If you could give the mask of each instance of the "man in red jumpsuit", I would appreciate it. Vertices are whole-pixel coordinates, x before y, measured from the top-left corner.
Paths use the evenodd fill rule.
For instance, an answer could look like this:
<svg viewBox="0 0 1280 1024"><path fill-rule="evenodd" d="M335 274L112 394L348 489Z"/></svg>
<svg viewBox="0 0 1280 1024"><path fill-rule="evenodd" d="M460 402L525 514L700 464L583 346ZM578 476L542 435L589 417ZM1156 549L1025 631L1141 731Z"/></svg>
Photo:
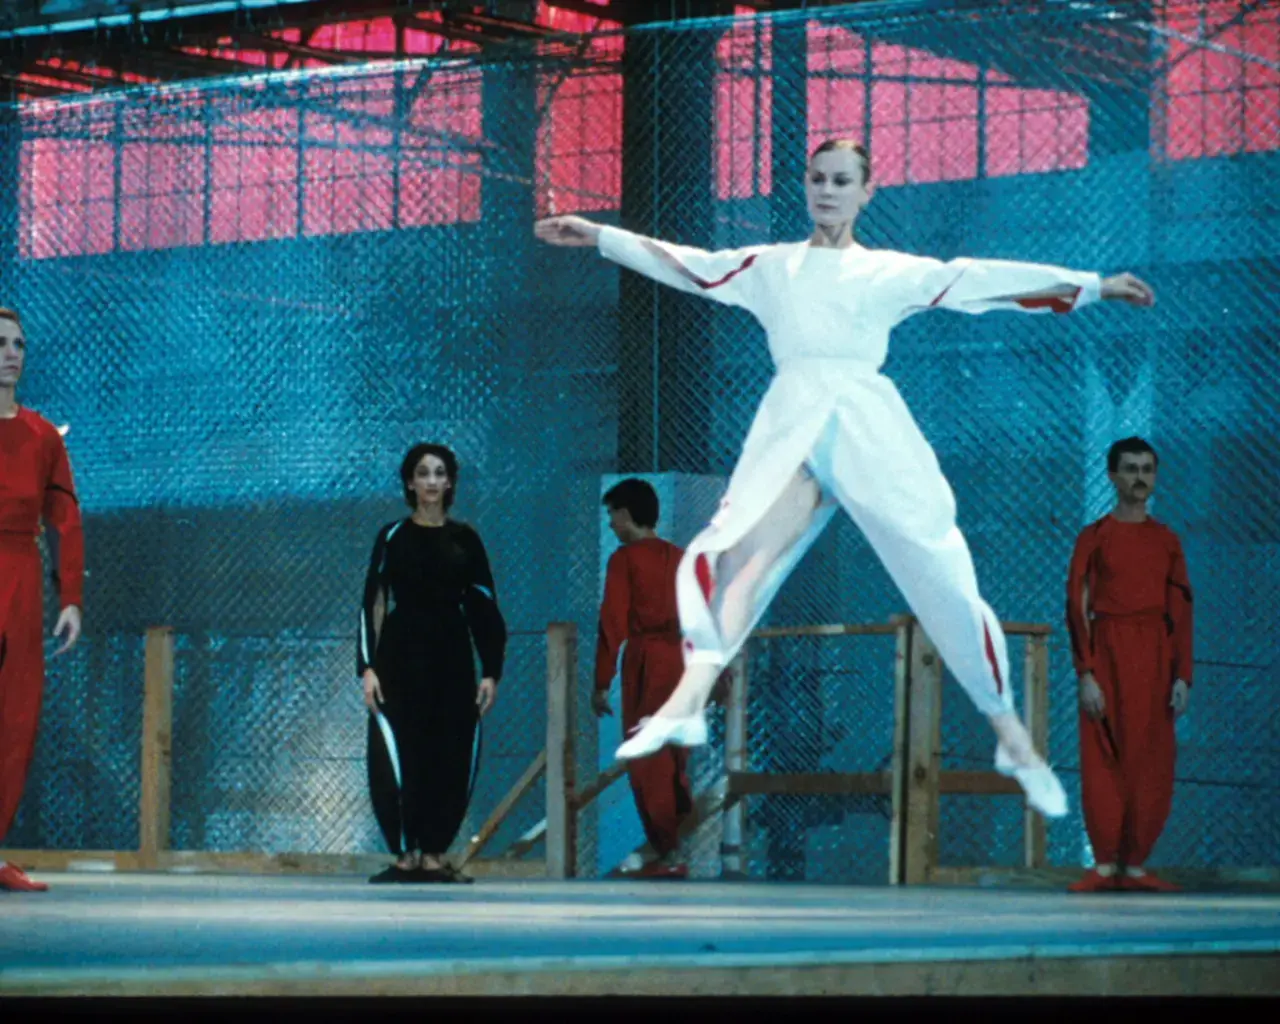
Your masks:
<svg viewBox="0 0 1280 1024"><path fill-rule="evenodd" d="M609 559L597 643L593 708L597 716L612 714L607 698L620 647L626 643L621 666L622 724L628 734L663 705L680 680L684 666L676 598L676 572L684 550L658 537L655 531L659 513L659 498L650 485L633 477L616 484L604 497L611 528L622 545ZM646 837L659 856L633 873L632 878L687 878L687 865L679 861L679 824L692 807L691 790L687 774L688 748L667 746L652 755L627 762L629 780Z"/></svg>
<svg viewBox="0 0 1280 1024"><path fill-rule="evenodd" d="M1176 887L1143 869L1171 810L1175 756L1175 719L1186 711L1192 679L1192 596L1182 547L1174 531L1147 515L1147 502L1155 488L1159 457L1147 442L1135 436L1115 443L1108 453L1108 470L1118 498L1112 513L1085 528L1077 538L1069 572L1067 614L1075 670L1079 678L1082 806L1096 866L1069 888L1076 893L1114 890L1171 891Z"/></svg>
<svg viewBox="0 0 1280 1024"><path fill-rule="evenodd" d="M44 675L42 567L37 541L42 516L58 533L59 590L63 607L54 634L68 634L58 654L75 644L80 632L83 577L83 544L80 515L66 450L60 432L45 419L16 403L16 387L25 363L26 339L17 313L0 308L0 846L18 809L34 748ZM0 863L0 890L42 891L48 887L29 878L16 864Z"/></svg>

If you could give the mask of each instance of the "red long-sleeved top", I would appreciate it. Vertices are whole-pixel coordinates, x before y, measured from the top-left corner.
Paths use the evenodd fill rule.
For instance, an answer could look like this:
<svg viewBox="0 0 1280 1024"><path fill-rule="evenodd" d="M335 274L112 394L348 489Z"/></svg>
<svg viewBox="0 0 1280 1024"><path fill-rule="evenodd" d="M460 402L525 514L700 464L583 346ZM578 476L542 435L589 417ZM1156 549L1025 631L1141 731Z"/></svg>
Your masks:
<svg viewBox="0 0 1280 1024"><path fill-rule="evenodd" d="M80 510L65 444L57 429L41 416L21 406L14 418L0 418L0 533L38 537L42 517L58 534L58 582L62 607L83 605L84 547Z"/></svg>
<svg viewBox="0 0 1280 1024"><path fill-rule="evenodd" d="M1123 618L1147 615L1164 617L1172 645L1171 657L1173 677L1192 683L1193 664L1192 627L1192 595L1184 556L1178 536L1169 527L1151 518L1139 523L1126 523L1108 515L1087 527L1078 535L1071 561L1067 589L1067 619L1074 665L1078 676L1094 670L1094 646L1083 600L1087 586L1090 616Z"/></svg>
<svg viewBox="0 0 1280 1024"><path fill-rule="evenodd" d="M618 652L625 640L640 641L648 637L679 643L680 631L675 585L675 574L683 553L682 549L660 538L648 538L626 544L613 553L608 562L604 598L600 613L595 669L595 689L608 691L617 666ZM624 687L628 681L627 665L624 664Z"/></svg>

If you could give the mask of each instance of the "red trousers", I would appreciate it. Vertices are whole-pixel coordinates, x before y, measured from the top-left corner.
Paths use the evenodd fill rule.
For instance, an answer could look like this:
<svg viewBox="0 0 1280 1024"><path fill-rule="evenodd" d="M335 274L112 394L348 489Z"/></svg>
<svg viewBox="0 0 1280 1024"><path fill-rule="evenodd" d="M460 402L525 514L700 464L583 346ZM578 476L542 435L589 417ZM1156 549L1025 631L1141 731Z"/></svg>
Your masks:
<svg viewBox="0 0 1280 1024"><path fill-rule="evenodd" d="M687 748L667 746L647 757L628 762L628 775L638 813L648 842L661 857L678 850L680 820L692 810L692 793L687 771L689 752ZM628 735L644 717L652 716L666 701L678 683L683 671L683 654L677 634L673 637L638 637L630 639L623 656L622 677L622 725Z"/></svg>
<svg viewBox="0 0 1280 1024"><path fill-rule="evenodd" d="M32 537L0 533L0 844L4 840L19 806L33 753L41 702L44 668L43 638L42 567L39 552Z"/></svg>
<svg viewBox="0 0 1280 1024"><path fill-rule="evenodd" d="M1172 707L1171 652L1163 616L1096 618L1094 625L1095 676L1105 699L1105 713L1099 721L1080 716L1082 799L1084 818L1096 862L1140 866L1148 859L1165 825L1171 809L1176 747Z"/></svg>

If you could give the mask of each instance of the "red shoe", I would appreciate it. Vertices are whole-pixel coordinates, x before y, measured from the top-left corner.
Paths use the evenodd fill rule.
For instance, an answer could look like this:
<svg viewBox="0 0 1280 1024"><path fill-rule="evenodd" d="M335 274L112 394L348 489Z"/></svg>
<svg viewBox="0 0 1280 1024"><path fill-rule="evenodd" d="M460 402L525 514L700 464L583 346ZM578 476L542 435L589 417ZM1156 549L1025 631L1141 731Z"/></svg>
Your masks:
<svg viewBox="0 0 1280 1024"><path fill-rule="evenodd" d="M1121 884L1121 888L1127 891L1144 892L1181 892L1181 887L1162 879L1149 871L1139 876L1133 876L1126 873Z"/></svg>
<svg viewBox="0 0 1280 1024"><path fill-rule="evenodd" d="M624 871L621 876L625 878L650 879L672 879L676 880L687 879L688 875L688 867L684 864L667 864L660 860L654 860L633 871Z"/></svg>
<svg viewBox="0 0 1280 1024"><path fill-rule="evenodd" d="M1114 891L1119 888L1119 880L1117 875L1102 876L1094 869L1090 869L1083 877L1068 887L1068 893L1093 893Z"/></svg>
<svg viewBox="0 0 1280 1024"><path fill-rule="evenodd" d="M41 892L49 890L47 884L33 880L15 864L5 863L0 866L0 888L12 891Z"/></svg>

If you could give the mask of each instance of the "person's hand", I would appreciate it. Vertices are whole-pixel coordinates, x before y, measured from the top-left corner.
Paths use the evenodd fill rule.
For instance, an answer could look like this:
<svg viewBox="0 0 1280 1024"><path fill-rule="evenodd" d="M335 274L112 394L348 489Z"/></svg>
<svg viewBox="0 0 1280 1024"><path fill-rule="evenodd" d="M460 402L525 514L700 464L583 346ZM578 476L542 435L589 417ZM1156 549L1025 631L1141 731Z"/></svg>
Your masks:
<svg viewBox="0 0 1280 1024"><path fill-rule="evenodd" d="M536 222L534 226L535 237L543 241L558 246L594 246L597 242L601 227L581 217L571 215L547 217Z"/></svg>
<svg viewBox="0 0 1280 1024"><path fill-rule="evenodd" d="M1175 718L1181 717L1188 709L1190 688L1188 683L1181 679L1176 679L1173 686L1170 705L1173 710Z"/></svg>
<svg viewBox="0 0 1280 1024"><path fill-rule="evenodd" d="M492 707L496 699L496 683L493 678L485 677L481 681L477 689L476 703L479 710L479 714L482 718Z"/></svg>
<svg viewBox="0 0 1280 1024"><path fill-rule="evenodd" d="M385 700L381 691L379 678L373 668L365 669L362 678L365 704L371 712L376 712L378 704L384 704Z"/></svg>
<svg viewBox="0 0 1280 1024"><path fill-rule="evenodd" d="M77 642L82 632L82 614L80 608L74 605L68 605L62 610L55 626L54 633L55 638L60 637L65 631L67 635L65 640L55 653L54 658L70 650Z"/></svg>
<svg viewBox="0 0 1280 1024"><path fill-rule="evenodd" d="M1106 709L1104 696L1093 674L1089 672L1080 677L1079 686L1079 697L1081 708L1089 719L1097 720L1104 714Z"/></svg>
<svg viewBox="0 0 1280 1024"><path fill-rule="evenodd" d="M595 690L591 696L591 706L593 711L597 717L612 716L613 712L609 702L608 692L603 690Z"/></svg>
<svg viewBox="0 0 1280 1024"><path fill-rule="evenodd" d="M1103 300L1117 300L1144 307L1153 306L1155 301L1154 291L1148 284L1128 272L1102 279L1101 296Z"/></svg>

